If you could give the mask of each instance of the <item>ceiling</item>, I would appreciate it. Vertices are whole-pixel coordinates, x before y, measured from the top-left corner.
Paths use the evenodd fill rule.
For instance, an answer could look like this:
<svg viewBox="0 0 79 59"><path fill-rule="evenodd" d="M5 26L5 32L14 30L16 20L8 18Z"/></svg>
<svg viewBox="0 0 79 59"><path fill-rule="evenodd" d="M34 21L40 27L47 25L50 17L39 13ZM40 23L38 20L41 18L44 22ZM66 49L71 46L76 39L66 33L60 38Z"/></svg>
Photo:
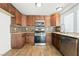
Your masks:
<svg viewBox="0 0 79 59"><path fill-rule="evenodd" d="M59 5L63 5L63 7L65 7L69 4L65 3L65 4L51 3L42 3L42 6L40 7L35 6L35 3L13 3L11 4L23 14L26 15L50 15L58 11L56 11L56 7Z"/></svg>

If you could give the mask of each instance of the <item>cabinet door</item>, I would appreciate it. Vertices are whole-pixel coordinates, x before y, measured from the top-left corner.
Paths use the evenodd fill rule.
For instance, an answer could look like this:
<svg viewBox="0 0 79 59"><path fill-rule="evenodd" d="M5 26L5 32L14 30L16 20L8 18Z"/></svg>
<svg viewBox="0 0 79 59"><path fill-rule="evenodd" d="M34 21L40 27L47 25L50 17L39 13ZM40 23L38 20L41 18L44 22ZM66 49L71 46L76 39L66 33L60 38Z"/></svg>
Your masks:
<svg viewBox="0 0 79 59"><path fill-rule="evenodd" d="M13 15L15 15L15 11L16 9L10 4L8 4L9 12L10 13Z"/></svg>
<svg viewBox="0 0 79 59"><path fill-rule="evenodd" d="M18 47L18 43L17 36L16 36L12 34L11 37L11 48L18 48L17 45Z"/></svg>
<svg viewBox="0 0 79 59"><path fill-rule="evenodd" d="M40 16L35 16L36 18L36 20L40 20Z"/></svg>
<svg viewBox="0 0 79 59"><path fill-rule="evenodd" d="M27 32L26 37L26 44L29 44L29 34Z"/></svg>
<svg viewBox="0 0 79 59"><path fill-rule="evenodd" d="M56 18L53 14L51 17L51 26L56 26Z"/></svg>
<svg viewBox="0 0 79 59"><path fill-rule="evenodd" d="M58 14L53 14L51 17L51 26L60 26L60 14L56 13Z"/></svg>
<svg viewBox="0 0 79 59"><path fill-rule="evenodd" d="M62 37L61 41L62 39L61 43L61 47L60 51L61 51L63 55L68 56L77 56L77 41L78 43L77 39L66 36L62 36Z"/></svg>
<svg viewBox="0 0 79 59"><path fill-rule="evenodd" d="M45 26L48 26L46 27L50 26L50 16L45 16Z"/></svg>
<svg viewBox="0 0 79 59"><path fill-rule="evenodd" d="M8 3L0 3L0 8L1 8L7 11L9 10Z"/></svg>
<svg viewBox="0 0 79 59"><path fill-rule="evenodd" d="M61 36L57 34L56 35L56 43L55 41L56 45L56 48L59 49L60 49L61 43Z"/></svg>
<svg viewBox="0 0 79 59"><path fill-rule="evenodd" d="M34 34L31 34L30 32L29 37L29 42L30 44L34 44Z"/></svg>
<svg viewBox="0 0 79 59"><path fill-rule="evenodd" d="M16 18L16 23L17 25L21 25L21 18L22 18L20 13L17 11L16 12L15 16Z"/></svg>
<svg viewBox="0 0 79 59"><path fill-rule="evenodd" d="M52 43L54 46L54 41L56 38L55 34L53 32L52 35Z"/></svg>
<svg viewBox="0 0 79 59"><path fill-rule="evenodd" d="M52 44L55 46L56 34L54 33L52 33Z"/></svg>
<svg viewBox="0 0 79 59"><path fill-rule="evenodd" d="M35 16L33 16L32 21L32 25L35 26L35 18L36 20Z"/></svg>
<svg viewBox="0 0 79 59"><path fill-rule="evenodd" d="M56 26L60 26L60 14L56 14L55 18L56 16Z"/></svg>
<svg viewBox="0 0 79 59"><path fill-rule="evenodd" d="M33 25L32 16L27 16L27 26L32 26Z"/></svg>
<svg viewBox="0 0 79 59"><path fill-rule="evenodd" d="M52 43L52 39L50 34L47 34L46 37L46 44L51 45Z"/></svg>
<svg viewBox="0 0 79 59"><path fill-rule="evenodd" d="M14 48L22 48L23 47L25 43L25 39L23 35L24 34L12 34L11 39L11 47Z"/></svg>
<svg viewBox="0 0 79 59"><path fill-rule="evenodd" d="M22 26L27 26L27 16L22 16Z"/></svg>
<svg viewBox="0 0 79 59"><path fill-rule="evenodd" d="M76 42L78 42L77 49L77 53L79 57L79 40Z"/></svg>
<svg viewBox="0 0 79 59"><path fill-rule="evenodd" d="M45 16L40 16L40 20L45 20Z"/></svg>

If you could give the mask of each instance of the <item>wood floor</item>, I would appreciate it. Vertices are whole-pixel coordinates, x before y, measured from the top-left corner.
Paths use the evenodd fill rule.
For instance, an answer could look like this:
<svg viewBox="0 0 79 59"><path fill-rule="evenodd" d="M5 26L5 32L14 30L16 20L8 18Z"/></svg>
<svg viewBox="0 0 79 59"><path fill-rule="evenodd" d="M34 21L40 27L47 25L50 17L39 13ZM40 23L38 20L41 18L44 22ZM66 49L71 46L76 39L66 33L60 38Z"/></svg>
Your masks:
<svg viewBox="0 0 79 59"><path fill-rule="evenodd" d="M55 49L55 47L51 45L41 46L36 46L28 45L26 44L23 48L19 49L12 49L3 55L4 56L62 56L59 51Z"/></svg>

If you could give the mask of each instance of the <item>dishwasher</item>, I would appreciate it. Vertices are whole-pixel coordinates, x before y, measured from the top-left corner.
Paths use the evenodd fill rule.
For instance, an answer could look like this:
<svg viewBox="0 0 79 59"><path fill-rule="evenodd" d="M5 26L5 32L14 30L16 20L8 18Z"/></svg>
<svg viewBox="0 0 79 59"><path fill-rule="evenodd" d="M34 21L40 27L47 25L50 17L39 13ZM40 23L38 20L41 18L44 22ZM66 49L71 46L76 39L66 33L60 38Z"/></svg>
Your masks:
<svg viewBox="0 0 79 59"><path fill-rule="evenodd" d="M79 41L75 38L66 36L62 36L61 41L61 45L60 49L61 53L65 56L77 56L77 41Z"/></svg>

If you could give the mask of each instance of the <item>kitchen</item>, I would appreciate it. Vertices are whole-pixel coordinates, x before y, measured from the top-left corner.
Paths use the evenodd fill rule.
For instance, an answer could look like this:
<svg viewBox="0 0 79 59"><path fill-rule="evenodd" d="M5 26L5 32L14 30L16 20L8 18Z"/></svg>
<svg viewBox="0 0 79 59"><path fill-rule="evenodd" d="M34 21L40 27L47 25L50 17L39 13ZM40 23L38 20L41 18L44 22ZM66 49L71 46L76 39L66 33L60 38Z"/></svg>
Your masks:
<svg viewBox="0 0 79 59"><path fill-rule="evenodd" d="M79 16L78 18L79 14L79 4L77 3L64 3L66 4L62 3L0 3L0 12L4 13L10 16L11 20L9 21L11 21L10 26L10 35L9 33L11 41L12 42L9 42L11 47L10 48L9 50L5 51L6 52L2 55L4 56L40 56L38 55L43 56L78 56L79 54L79 26L78 22Z"/></svg>

